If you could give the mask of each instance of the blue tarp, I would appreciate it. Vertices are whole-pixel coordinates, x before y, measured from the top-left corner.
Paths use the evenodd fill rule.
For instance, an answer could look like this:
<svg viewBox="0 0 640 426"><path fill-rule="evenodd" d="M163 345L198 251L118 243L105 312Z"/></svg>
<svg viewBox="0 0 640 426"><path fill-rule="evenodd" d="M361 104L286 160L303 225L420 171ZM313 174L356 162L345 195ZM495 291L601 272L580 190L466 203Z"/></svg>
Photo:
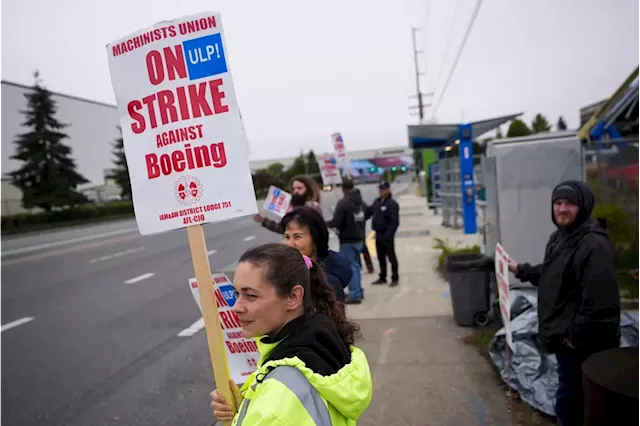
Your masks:
<svg viewBox="0 0 640 426"><path fill-rule="evenodd" d="M537 307L537 289L511 289L511 323L513 342L510 365L506 365L506 344L504 328L500 329L493 338L489 348L490 356L500 373L501 378L506 384L519 393L521 399L533 407L549 415L555 415L554 407L555 395L558 385L556 368L557 362L554 354L545 354L541 349L537 338L538 330ZM621 347L638 346L638 314L629 312L621 312Z"/></svg>

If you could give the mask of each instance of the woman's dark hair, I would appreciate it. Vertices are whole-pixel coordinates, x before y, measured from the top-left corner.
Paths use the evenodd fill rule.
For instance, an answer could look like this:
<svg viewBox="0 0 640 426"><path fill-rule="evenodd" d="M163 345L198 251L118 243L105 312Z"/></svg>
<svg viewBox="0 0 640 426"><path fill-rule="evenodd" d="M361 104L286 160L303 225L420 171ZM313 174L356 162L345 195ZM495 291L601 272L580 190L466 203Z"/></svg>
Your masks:
<svg viewBox="0 0 640 426"><path fill-rule="evenodd" d="M295 285L301 285L304 289L303 307L306 315L315 311L329 316L335 325L338 332L345 344L351 345L362 336L358 325L347 320L345 312L341 305L336 300L335 293L328 283L320 266L314 262L312 268L308 269L302 256L298 250L283 244L272 243L255 247L248 250L241 256L239 262L247 262L255 266L264 267L264 280L274 286L278 295L282 297L288 296Z"/></svg>
<svg viewBox="0 0 640 426"><path fill-rule="evenodd" d="M315 201L319 203L321 200L321 192L318 184L311 176L305 175L296 175L291 180L291 184L295 181L299 181L304 185L306 190L304 195L305 195L307 201Z"/></svg>
<svg viewBox="0 0 640 426"><path fill-rule="evenodd" d="M301 207L290 212L283 217L281 221L282 228L286 230L289 223L293 222L297 223L300 227L306 227L309 231L315 247L317 259L322 259L328 255L329 232L323 217L318 211L310 207Z"/></svg>

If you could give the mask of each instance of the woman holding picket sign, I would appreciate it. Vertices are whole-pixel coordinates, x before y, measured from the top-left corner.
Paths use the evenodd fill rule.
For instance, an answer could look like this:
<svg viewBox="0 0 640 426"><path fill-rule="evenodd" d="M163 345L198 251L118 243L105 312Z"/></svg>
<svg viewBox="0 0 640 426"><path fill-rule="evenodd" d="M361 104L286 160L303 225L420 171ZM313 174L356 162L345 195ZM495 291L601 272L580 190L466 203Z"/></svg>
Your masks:
<svg viewBox="0 0 640 426"><path fill-rule="evenodd" d="M295 209L304 206L312 207L322 214L322 209L320 204L321 196L321 192L317 183L311 176L305 175L298 175L293 178L291 182L291 192L292 196L291 203L291 207ZM265 217L259 213L254 216L255 221L262 224L262 226L271 231L281 234L285 231L280 222Z"/></svg>
<svg viewBox="0 0 640 426"><path fill-rule="evenodd" d="M237 299L233 309L242 324L244 338L258 337L258 346L261 356L257 369L247 380L240 391L231 383L239 410L235 417L231 407L216 390L211 393L215 417L226 422L233 419L233 426L268 426L286 424L299 426L332 425L355 425L370 403L372 396L372 381L368 363L363 352L353 345L360 333L357 325L348 321L343 311L337 307L334 294L327 283L323 272L314 261L294 248L281 244L267 244L249 250L243 254L236 269L233 284Z"/></svg>

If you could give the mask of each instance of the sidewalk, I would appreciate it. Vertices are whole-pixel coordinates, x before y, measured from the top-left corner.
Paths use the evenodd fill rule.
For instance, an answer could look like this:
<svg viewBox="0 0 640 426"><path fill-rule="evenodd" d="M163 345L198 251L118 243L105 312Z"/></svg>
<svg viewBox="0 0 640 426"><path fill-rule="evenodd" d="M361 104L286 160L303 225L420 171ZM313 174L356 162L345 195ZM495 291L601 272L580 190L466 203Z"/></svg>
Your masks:
<svg viewBox="0 0 640 426"><path fill-rule="evenodd" d="M377 278L378 264L374 258L375 274L362 274L365 299L361 305L348 305L347 315L360 324L364 338L358 345L367 353L374 381L374 394L372 403L359 423L363 426L392 425L436 426L443 425L512 425L506 400L495 375L485 359L480 356L475 348L462 341L472 331L456 326L453 320L447 283L435 271L439 251L433 249L434 236L465 244L477 244L479 235L466 236L461 232L441 227L439 218L426 208L425 200L410 192L397 198L400 205L400 227L396 236L396 249L400 267L400 284L394 288L370 285Z"/></svg>

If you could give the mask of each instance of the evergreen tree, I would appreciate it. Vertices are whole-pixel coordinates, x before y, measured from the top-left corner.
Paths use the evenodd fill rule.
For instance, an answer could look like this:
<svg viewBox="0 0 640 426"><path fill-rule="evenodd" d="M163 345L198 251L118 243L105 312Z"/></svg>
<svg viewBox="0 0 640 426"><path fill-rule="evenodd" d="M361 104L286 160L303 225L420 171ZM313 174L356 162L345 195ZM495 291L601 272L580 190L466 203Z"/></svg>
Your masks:
<svg viewBox="0 0 640 426"><path fill-rule="evenodd" d="M310 150L308 154L307 155L307 170L309 175L317 179L320 178L320 168L315 154L313 150Z"/></svg>
<svg viewBox="0 0 640 426"><path fill-rule="evenodd" d="M522 120L516 119L511 122L507 131L507 137L517 137L530 135L531 131L526 124Z"/></svg>
<svg viewBox="0 0 640 426"><path fill-rule="evenodd" d="M548 122L546 118L541 114L537 114L534 118L533 122L532 123L532 132L535 133L549 132L551 129L551 127Z"/></svg>
<svg viewBox="0 0 640 426"><path fill-rule="evenodd" d="M23 162L19 169L11 173L12 183L21 190L23 195L22 202L24 208L29 208L39 207L49 212L55 207L73 206L87 201L86 197L76 190L77 186L89 182L86 178L77 172L77 165L71 155L72 149L62 141L69 137L61 131L68 125L58 122L55 117L57 106L50 92L42 86L38 71L34 75L36 81L32 91L24 94L27 100L27 110L21 111L25 116L25 121L21 124L30 130L26 133L20 134L14 142L16 146L15 154L11 158Z"/></svg>
<svg viewBox="0 0 640 426"><path fill-rule="evenodd" d="M557 123L557 130L559 131L563 131L567 130L567 126L562 116L560 116Z"/></svg>
<svg viewBox="0 0 640 426"><path fill-rule="evenodd" d="M123 139L120 126L117 127L121 136L114 141L112 154L114 155L114 167L109 177L115 180L117 185L121 188L121 196L125 199L130 200L132 197L131 185L128 167L125 155Z"/></svg>

